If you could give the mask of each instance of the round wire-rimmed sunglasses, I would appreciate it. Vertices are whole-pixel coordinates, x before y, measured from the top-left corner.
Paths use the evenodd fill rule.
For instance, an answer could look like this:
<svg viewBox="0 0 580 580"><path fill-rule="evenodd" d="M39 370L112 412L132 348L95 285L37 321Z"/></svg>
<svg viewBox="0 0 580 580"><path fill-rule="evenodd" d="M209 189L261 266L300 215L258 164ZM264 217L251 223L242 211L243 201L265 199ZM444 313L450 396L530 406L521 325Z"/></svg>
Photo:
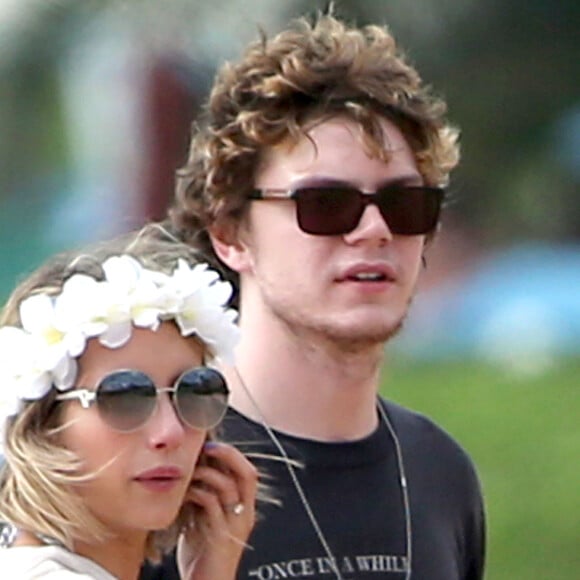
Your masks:
<svg viewBox="0 0 580 580"><path fill-rule="evenodd" d="M292 190L276 189L255 190L247 196L253 200L270 200L291 199L295 200L298 225L303 232L314 235L342 235L353 231L357 226L367 205L375 203L393 235L425 235L431 233L437 226L445 193L444 188L394 184L380 188L375 193L367 193L346 185L304 187Z"/></svg>
<svg viewBox="0 0 580 580"><path fill-rule="evenodd" d="M194 429L208 430L220 423L227 409L229 392L225 379L219 371L206 367L197 367L182 373L171 388L157 388L151 378L142 371L130 369L117 370L106 375L99 382L96 389L79 388L57 395L56 401L78 399L84 409L96 403L99 414L105 423L115 430L126 433L137 430L147 422L156 408L159 394L171 393L172 402L178 416L184 424Z"/></svg>

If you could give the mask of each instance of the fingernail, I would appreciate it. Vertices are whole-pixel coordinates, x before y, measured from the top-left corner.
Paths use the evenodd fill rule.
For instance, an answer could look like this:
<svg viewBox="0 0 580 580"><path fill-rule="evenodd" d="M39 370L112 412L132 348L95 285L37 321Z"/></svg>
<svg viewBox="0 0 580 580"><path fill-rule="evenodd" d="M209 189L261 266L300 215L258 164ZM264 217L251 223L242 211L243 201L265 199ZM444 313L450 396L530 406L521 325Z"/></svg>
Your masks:
<svg viewBox="0 0 580 580"><path fill-rule="evenodd" d="M204 450L209 451L218 447L219 447L219 443L214 441L207 441L204 445Z"/></svg>

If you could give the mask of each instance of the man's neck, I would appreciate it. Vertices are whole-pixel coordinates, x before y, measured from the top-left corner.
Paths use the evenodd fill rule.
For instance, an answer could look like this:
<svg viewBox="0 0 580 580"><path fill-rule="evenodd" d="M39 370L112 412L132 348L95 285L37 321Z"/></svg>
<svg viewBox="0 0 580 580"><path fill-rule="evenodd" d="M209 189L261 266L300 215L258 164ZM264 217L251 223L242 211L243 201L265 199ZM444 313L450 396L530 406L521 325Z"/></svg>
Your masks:
<svg viewBox="0 0 580 580"><path fill-rule="evenodd" d="M272 336L262 334L270 339L265 340L255 335L243 339L237 351L238 373L233 369L225 369L232 392L231 404L237 411L258 422L265 421L274 429L297 436L323 441L355 440L369 435L377 426L376 400L383 354L383 345L374 345L362 350L348 350L330 342L297 340L272 340Z"/></svg>

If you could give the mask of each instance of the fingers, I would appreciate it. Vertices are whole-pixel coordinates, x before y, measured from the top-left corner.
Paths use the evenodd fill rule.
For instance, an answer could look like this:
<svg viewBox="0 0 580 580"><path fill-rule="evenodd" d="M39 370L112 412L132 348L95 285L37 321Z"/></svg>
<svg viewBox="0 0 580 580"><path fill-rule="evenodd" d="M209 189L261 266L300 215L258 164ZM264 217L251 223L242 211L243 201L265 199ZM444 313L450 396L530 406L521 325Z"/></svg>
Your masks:
<svg viewBox="0 0 580 580"><path fill-rule="evenodd" d="M185 500L195 505L193 526L185 526L178 545L177 555L180 570L183 578L194 578L190 571L195 568L195 578L233 578L240 558L254 525L256 516L255 507L258 478L257 470L241 452L228 444L211 442L204 447L203 458L195 469ZM197 549L203 544L204 550Z"/></svg>
<svg viewBox="0 0 580 580"><path fill-rule="evenodd" d="M231 472L227 472L221 471L217 468L212 466L199 466L194 470L193 479L194 482L202 483L201 489L212 489L219 498L223 506L235 504L241 501L241 494L238 488L238 484L236 479Z"/></svg>
<svg viewBox="0 0 580 580"><path fill-rule="evenodd" d="M203 512L197 512L197 518L203 517L204 521L195 521L198 528L205 526L217 531L226 525L226 511L220 497L214 491L192 486L188 492L188 500L196 504Z"/></svg>
<svg viewBox="0 0 580 580"><path fill-rule="evenodd" d="M229 534L245 542L255 522L255 507L258 476L256 468L240 451L227 444L212 442L204 447L205 461L201 461L194 471L191 484L184 500L194 503L201 510L197 510L196 525L205 527L210 535Z"/></svg>
<svg viewBox="0 0 580 580"><path fill-rule="evenodd" d="M211 466L206 465L198 467L194 473L194 479L201 481L213 488L219 495L224 506L231 506L241 503L247 508L253 509L255 504L258 476L257 469L239 450L229 444L210 442L204 448L204 453L213 460Z"/></svg>

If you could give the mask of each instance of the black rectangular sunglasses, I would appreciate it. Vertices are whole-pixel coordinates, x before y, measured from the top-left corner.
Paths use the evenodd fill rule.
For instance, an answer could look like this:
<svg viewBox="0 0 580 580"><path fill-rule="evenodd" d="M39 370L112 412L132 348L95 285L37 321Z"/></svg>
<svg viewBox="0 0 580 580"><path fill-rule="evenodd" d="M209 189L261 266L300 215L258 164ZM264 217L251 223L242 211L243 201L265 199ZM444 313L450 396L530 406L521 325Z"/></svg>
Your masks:
<svg viewBox="0 0 580 580"><path fill-rule="evenodd" d="M381 188L373 193L365 193L353 187L337 185L333 186L306 187L293 190L273 189L256 190L249 194L249 199L257 200L280 199L292 199L296 201L298 225L303 232L314 235L341 235L353 231L357 226L367 205L375 203L393 235L422 235L431 233L437 226L445 193L444 188L423 186L392 185Z"/></svg>

